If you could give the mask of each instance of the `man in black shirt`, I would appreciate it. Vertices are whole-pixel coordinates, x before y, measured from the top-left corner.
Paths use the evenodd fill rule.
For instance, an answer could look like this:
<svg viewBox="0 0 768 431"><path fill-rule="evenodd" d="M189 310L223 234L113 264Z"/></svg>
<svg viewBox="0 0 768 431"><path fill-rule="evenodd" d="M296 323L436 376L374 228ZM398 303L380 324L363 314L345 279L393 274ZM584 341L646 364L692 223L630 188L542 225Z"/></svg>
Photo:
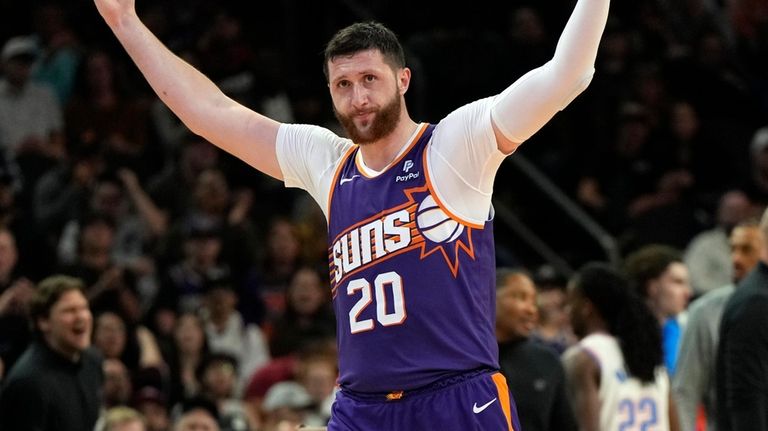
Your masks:
<svg viewBox="0 0 768 431"><path fill-rule="evenodd" d="M768 252L765 248L756 267L743 278L726 304L721 321L716 363L717 423L717 431L768 431L768 350ZM768 244L768 211L763 213L760 228L764 243Z"/></svg>
<svg viewBox="0 0 768 431"><path fill-rule="evenodd" d="M19 431L77 431L92 430L98 418L101 405L99 392L103 381L100 355L90 348L92 328L92 317L88 302L84 294L82 282L78 279L62 276L52 276L40 282L30 305L30 316L34 324L36 338L12 368L0 391L0 429Z"/></svg>
<svg viewBox="0 0 768 431"><path fill-rule="evenodd" d="M497 276L496 335L498 340L501 371L505 376L516 403L522 429L526 431L576 431L576 423L565 392L565 375L559 358L554 350L529 338L537 319L536 290L533 282L529 276L522 272L508 269L498 269Z"/></svg>

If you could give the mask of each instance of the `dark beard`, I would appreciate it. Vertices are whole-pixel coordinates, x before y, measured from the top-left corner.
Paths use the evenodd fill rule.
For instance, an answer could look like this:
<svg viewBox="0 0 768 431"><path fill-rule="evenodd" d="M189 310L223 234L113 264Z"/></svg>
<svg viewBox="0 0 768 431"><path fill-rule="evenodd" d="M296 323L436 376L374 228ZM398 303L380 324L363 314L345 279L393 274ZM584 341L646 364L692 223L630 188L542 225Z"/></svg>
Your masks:
<svg viewBox="0 0 768 431"><path fill-rule="evenodd" d="M398 123L402 107L401 99L398 92L395 96L392 101L377 111L372 124L367 133L361 133L356 127L353 120L350 116L346 116L337 111L334 106L334 113L337 119L345 130L348 136L355 144L362 145L368 144L376 141L392 133L396 127Z"/></svg>

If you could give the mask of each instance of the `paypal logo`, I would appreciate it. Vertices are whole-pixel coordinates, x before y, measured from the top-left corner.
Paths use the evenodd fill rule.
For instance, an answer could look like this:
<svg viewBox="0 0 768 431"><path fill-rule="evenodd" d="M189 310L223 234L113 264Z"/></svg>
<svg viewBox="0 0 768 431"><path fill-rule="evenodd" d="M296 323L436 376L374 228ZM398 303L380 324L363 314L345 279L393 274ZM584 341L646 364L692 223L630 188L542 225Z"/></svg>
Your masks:
<svg viewBox="0 0 768 431"><path fill-rule="evenodd" d="M420 172L410 172L412 173L407 173L407 175L400 175L396 176L396 181L394 182L403 182L413 180L419 178L420 174Z"/></svg>
<svg viewBox="0 0 768 431"><path fill-rule="evenodd" d="M403 172L407 173L413 168L414 164L412 161L413 160L406 160L404 163L403 168Z"/></svg>
<svg viewBox="0 0 768 431"><path fill-rule="evenodd" d="M421 172L409 172L414 166L413 160L406 160L403 165L402 171L406 174L404 175L400 175L396 176L395 182L403 182L413 180L419 178Z"/></svg>

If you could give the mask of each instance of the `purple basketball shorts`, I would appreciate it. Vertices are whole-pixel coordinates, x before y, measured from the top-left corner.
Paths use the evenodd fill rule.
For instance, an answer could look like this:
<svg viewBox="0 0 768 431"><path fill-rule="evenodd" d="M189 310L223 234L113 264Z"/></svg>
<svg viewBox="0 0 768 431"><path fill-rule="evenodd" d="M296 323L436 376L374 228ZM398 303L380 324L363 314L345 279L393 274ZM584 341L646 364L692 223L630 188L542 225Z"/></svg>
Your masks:
<svg viewBox="0 0 768 431"><path fill-rule="evenodd" d="M428 430L441 431L521 431L515 405L505 379L500 373L491 371L481 371L462 375L441 381L428 387L410 392L395 392L380 395L364 394L357 394L342 390L337 393L327 431L424 431Z"/></svg>

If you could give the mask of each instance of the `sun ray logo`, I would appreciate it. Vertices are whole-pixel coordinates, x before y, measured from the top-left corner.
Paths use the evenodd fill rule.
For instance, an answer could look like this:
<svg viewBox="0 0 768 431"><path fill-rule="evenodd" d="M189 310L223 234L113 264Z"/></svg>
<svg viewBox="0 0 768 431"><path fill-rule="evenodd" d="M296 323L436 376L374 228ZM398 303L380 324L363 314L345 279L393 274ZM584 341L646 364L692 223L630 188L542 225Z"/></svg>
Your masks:
<svg viewBox="0 0 768 431"><path fill-rule="evenodd" d="M446 214L431 194L428 185L404 190L407 200L402 204L379 213L348 228L335 238L329 250L330 273L334 296L337 287L348 277L377 263L409 251L419 252L419 259L425 259L432 254L439 253L444 259L453 276L458 276L460 249L471 259L475 260L472 238L473 228L464 225Z"/></svg>

